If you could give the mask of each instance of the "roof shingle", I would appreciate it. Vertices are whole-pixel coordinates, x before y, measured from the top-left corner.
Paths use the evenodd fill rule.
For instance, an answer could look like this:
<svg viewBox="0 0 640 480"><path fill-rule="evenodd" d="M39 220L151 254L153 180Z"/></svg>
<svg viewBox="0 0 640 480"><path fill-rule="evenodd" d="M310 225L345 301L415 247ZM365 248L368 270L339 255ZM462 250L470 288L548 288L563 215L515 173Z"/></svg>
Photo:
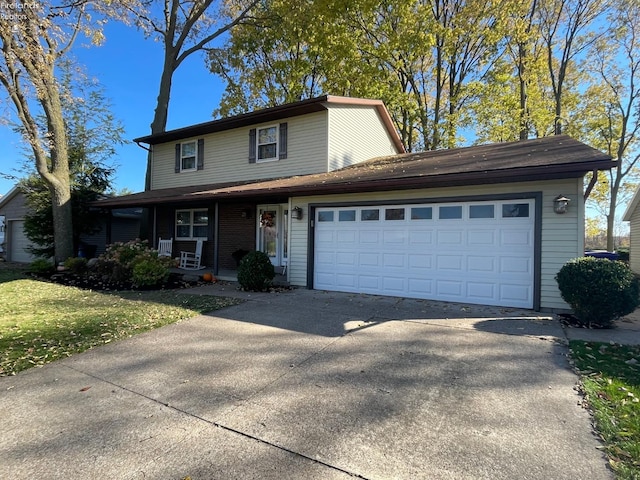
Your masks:
<svg viewBox="0 0 640 480"><path fill-rule="evenodd" d="M250 182L192 186L149 191L101 201L96 204L107 207L169 203L194 202L203 200L222 201L229 199L342 193L440 187L543 180L580 177L589 171L615 168L616 163L607 155L567 136L552 136L538 139L415 153L410 153L376 158L332 172Z"/></svg>

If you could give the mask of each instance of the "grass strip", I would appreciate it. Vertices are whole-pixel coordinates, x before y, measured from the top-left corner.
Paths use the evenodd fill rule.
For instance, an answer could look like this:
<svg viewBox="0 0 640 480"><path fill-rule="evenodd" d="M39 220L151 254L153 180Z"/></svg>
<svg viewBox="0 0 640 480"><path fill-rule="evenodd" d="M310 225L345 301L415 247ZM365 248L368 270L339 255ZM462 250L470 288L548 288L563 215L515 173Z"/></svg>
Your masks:
<svg viewBox="0 0 640 480"><path fill-rule="evenodd" d="M640 347L581 341L570 341L571 355L574 365L581 377L583 392L589 408L592 410L596 430L604 442L604 448L612 468L620 479L640 479Z"/></svg>
<svg viewBox="0 0 640 480"><path fill-rule="evenodd" d="M239 300L212 296L187 294L178 290L110 292L106 293L85 290L26 278L20 271L5 269L0 271L0 364L0 376L13 375L32 366L40 366L82 351L201 314L239 303Z"/></svg>

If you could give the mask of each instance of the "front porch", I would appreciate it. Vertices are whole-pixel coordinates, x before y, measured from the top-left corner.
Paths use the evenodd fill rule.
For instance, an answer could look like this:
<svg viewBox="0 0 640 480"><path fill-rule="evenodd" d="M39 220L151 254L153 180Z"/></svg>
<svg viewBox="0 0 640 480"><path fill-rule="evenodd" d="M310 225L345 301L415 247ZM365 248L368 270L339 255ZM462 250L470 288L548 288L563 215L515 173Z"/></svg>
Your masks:
<svg viewBox="0 0 640 480"><path fill-rule="evenodd" d="M213 269L205 266L197 270L189 270L178 268L170 268L171 273L180 275L183 277L201 277L206 273L213 273ZM233 282L238 283L237 274L237 270L231 269L219 269L218 274L213 276L219 281ZM276 275L273 280L273 285L278 286L290 286L287 280L286 271L281 267L275 267Z"/></svg>

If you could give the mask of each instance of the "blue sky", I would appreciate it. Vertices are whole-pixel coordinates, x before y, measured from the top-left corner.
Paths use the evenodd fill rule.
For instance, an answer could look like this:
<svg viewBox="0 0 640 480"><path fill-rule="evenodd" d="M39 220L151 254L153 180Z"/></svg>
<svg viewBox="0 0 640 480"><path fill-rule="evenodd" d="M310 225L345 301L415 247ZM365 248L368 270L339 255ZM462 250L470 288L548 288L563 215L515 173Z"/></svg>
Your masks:
<svg viewBox="0 0 640 480"><path fill-rule="evenodd" d="M156 101L162 63L162 44L146 38L135 28L114 23L105 28L106 42L100 47L84 47L78 42L73 54L86 68L87 74L98 79L112 104L111 111L125 126L125 136L128 140L149 134ZM167 130L211 120L213 111L218 105L224 86L219 79L207 71L202 54L195 54L181 65L174 76ZM112 160L116 165L116 173L112 187L117 191L127 188L135 192L143 190L146 165L146 151L131 142L119 148L117 154ZM20 137L14 134L9 127L0 124L0 172L25 177L25 172L15 171L24 164L23 150ZM0 194L6 194L15 184L11 181L0 177ZM0 104L0 114L5 114L8 106Z"/></svg>

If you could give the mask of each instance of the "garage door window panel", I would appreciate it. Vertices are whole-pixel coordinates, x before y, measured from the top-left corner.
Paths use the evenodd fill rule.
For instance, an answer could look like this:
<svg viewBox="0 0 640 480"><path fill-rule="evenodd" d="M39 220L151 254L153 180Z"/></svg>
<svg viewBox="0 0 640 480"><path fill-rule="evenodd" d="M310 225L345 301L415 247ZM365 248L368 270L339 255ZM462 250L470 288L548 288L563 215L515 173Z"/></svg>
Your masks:
<svg viewBox="0 0 640 480"><path fill-rule="evenodd" d="M364 209L362 210L361 211L361 221L379 221L380 216L379 213L379 209Z"/></svg>
<svg viewBox="0 0 640 480"><path fill-rule="evenodd" d="M354 210L341 210L343 211L339 211L338 218L339 222L354 222L356 219L356 211Z"/></svg>
<svg viewBox="0 0 640 480"><path fill-rule="evenodd" d="M494 205L490 204L486 205L471 205L469 208L469 217L472 219L493 219L495 215L494 211L495 209Z"/></svg>
<svg viewBox="0 0 640 480"><path fill-rule="evenodd" d="M404 220L405 218L405 209L403 208L388 208L386 209L385 210L385 220L388 221L393 221Z"/></svg>
<svg viewBox="0 0 640 480"><path fill-rule="evenodd" d="M334 212L332 211L322 211L318 212L318 221L321 222L333 222L334 220Z"/></svg>
<svg viewBox="0 0 640 480"><path fill-rule="evenodd" d="M502 218L529 218L529 203L507 203L502 205Z"/></svg>
<svg viewBox="0 0 640 480"><path fill-rule="evenodd" d="M431 220L433 214L432 207L412 207L411 210L411 220Z"/></svg>
<svg viewBox="0 0 640 480"><path fill-rule="evenodd" d="M440 206L439 209L439 219L443 220L462 219L462 206Z"/></svg>

